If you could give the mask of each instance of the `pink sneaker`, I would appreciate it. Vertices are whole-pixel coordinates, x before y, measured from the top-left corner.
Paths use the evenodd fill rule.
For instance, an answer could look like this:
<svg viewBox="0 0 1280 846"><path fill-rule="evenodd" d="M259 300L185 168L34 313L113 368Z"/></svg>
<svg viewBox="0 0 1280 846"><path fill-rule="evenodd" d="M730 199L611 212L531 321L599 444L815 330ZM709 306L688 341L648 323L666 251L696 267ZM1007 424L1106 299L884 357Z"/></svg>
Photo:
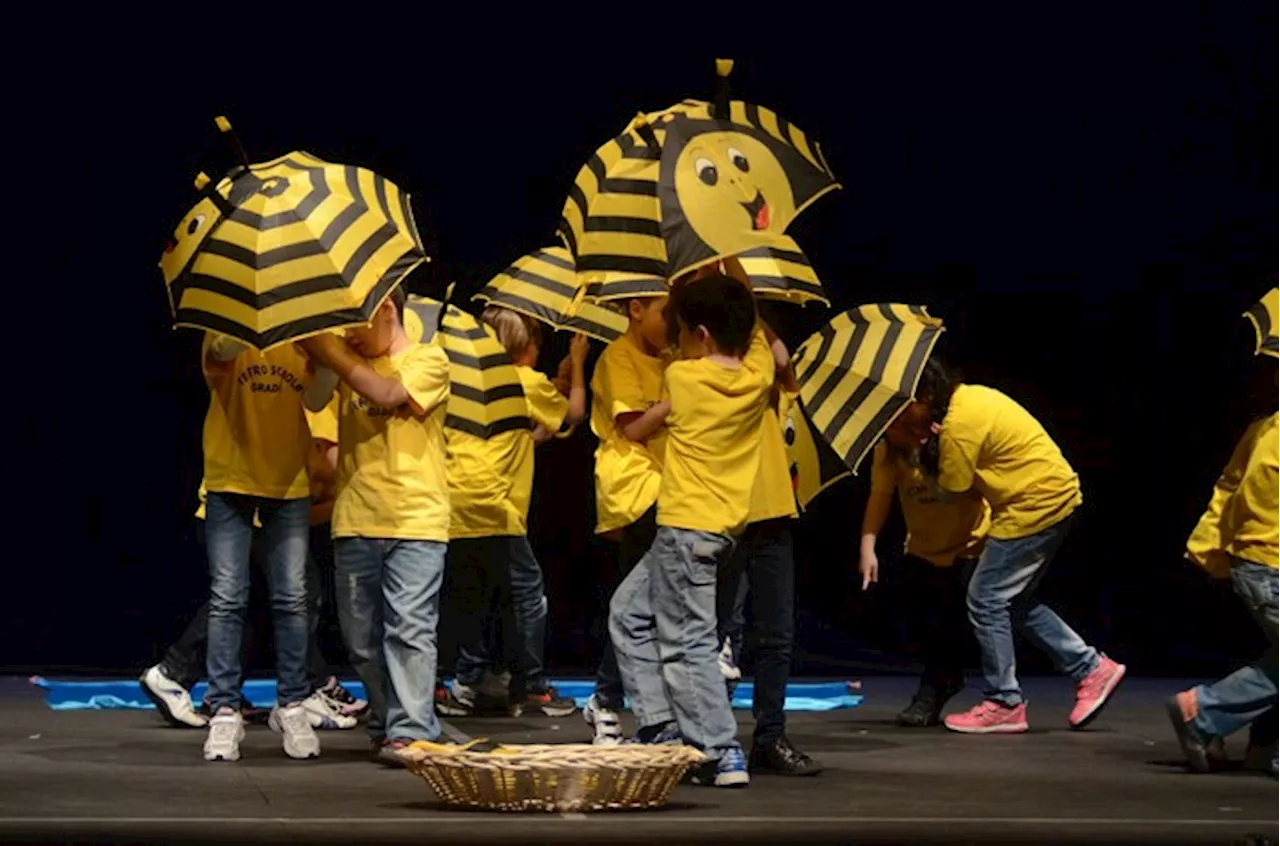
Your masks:
<svg viewBox="0 0 1280 846"><path fill-rule="evenodd" d="M1126 667L1103 655L1097 667L1077 684L1077 699L1069 718L1070 726L1074 729L1079 729L1088 725L1100 712L1124 677L1126 672Z"/></svg>
<svg viewBox="0 0 1280 846"><path fill-rule="evenodd" d="M949 715L944 719L945 727L955 732L977 734L1002 733L1022 733L1028 730L1026 703L1021 703L1011 708L990 700L985 700L966 712Z"/></svg>

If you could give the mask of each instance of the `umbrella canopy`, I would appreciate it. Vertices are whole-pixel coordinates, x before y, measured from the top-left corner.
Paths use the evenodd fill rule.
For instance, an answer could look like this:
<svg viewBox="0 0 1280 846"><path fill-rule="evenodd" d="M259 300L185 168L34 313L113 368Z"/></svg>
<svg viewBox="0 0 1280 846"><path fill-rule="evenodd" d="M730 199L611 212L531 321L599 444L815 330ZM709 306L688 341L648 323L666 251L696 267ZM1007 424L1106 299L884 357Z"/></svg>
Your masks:
<svg viewBox="0 0 1280 846"><path fill-rule="evenodd" d="M324 331L368 322L394 286L426 257L409 205L409 197L383 177L362 168L330 163L304 152L294 152L267 162L239 167L215 183L202 174L196 184L204 196L180 222L160 262L176 324L230 335L261 351Z"/></svg>
<svg viewBox="0 0 1280 846"><path fill-rule="evenodd" d="M761 298L803 304L814 302L830 305L816 273L799 247L790 237L782 236L775 245L754 248L741 254L738 258L754 293Z"/></svg>
<svg viewBox="0 0 1280 846"><path fill-rule="evenodd" d="M406 335L412 340L422 343L438 342L443 346L450 361L451 391L446 413L445 426L484 439L512 430L532 428L519 375L505 350L476 318L454 306L424 297L409 296L404 314Z"/></svg>
<svg viewBox="0 0 1280 846"><path fill-rule="evenodd" d="M1254 327L1256 335L1256 354L1269 356L1275 358L1280 357L1280 348L1278 344L1277 331L1280 326L1280 289L1273 288L1243 316L1250 320Z"/></svg>
<svg viewBox="0 0 1280 846"><path fill-rule="evenodd" d="M930 317L923 306L895 304L870 304L844 311L802 344L793 357L802 405L817 431L853 472L892 422L912 399L925 364L943 328L940 320Z"/></svg>
<svg viewBox="0 0 1280 846"><path fill-rule="evenodd" d="M596 293L606 300L646 293L666 293L657 285L719 258L774 244L799 213L820 196L839 187L818 148L800 129L770 109L727 98L727 74L731 63L718 62L719 88L715 104L691 99L660 112L638 115L619 135L598 149L579 173L563 209L559 232L586 282L614 286Z"/></svg>
<svg viewBox="0 0 1280 846"><path fill-rule="evenodd" d="M585 300L570 252L562 247L549 247L523 257L492 279L473 299L517 311L558 329L577 331L607 343L621 336L628 328L628 319L613 307Z"/></svg>
<svg viewBox="0 0 1280 846"><path fill-rule="evenodd" d="M851 475L850 470L824 441L815 435L811 424L799 403L784 393L780 398L779 413L786 442L792 482L797 501L802 509L807 508L814 498L833 484Z"/></svg>

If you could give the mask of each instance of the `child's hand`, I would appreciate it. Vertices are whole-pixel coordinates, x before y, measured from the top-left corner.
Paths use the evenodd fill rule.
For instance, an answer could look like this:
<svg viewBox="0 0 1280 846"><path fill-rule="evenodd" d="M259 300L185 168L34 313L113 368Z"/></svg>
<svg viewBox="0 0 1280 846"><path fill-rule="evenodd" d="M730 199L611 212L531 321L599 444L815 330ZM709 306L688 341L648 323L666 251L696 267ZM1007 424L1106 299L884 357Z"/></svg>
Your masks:
<svg viewBox="0 0 1280 846"><path fill-rule="evenodd" d="M585 362L589 349L589 339L584 335L579 333L574 335L570 342L569 354L568 358L575 367L581 367Z"/></svg>
<svg viewBox="0 0 1280 846"><path fill-rule="evenodd" d="M865 592L871 584L878 582L878 558L874 551L863 551L859 567L859 570L862 576L862 588Z"/></svg>
<svg viewBox="0 0 1280 846"><path fill-rule="evenodd" d="M571 378L572 370L572 360L571 356L567 356L559 363L557 375L553 381L560 382L568 384Z"/></svg>

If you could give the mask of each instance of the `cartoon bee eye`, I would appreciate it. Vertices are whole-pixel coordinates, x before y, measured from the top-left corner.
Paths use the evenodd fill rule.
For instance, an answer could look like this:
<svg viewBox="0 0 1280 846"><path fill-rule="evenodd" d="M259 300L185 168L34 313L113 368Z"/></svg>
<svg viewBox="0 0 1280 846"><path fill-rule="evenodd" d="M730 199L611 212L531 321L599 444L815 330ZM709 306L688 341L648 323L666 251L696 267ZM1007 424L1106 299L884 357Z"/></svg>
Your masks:
<svg viewBox="0 0 1280 846"><path fill-rule="evenodd" d="M784 423L784 438L788 446L794 446L796 439L796 429L794 421L789 416Z"/></svg>
<svg viewBox="0 0 1280 846"><path fill-rule="evenodd" d="M733 147L727 148L727 154L730 160L737 169L745 173L750 171L750 164L745 154Z"/></svg>
<svg viewBox="0 0 1280 846"><path fill-rule="evenodd" d="M708 158L700 157L694 161L694 166L698 176L703 183L709 186L714 186L718 181L718 172L716 166Z"/></svg>
<svg viewBox="0 0 1280 846"><path fill-rule="evenodd" d="M187 235L194 235L203 225L206 219L204 214L197 214L190 222L187 228Z"/></svg>

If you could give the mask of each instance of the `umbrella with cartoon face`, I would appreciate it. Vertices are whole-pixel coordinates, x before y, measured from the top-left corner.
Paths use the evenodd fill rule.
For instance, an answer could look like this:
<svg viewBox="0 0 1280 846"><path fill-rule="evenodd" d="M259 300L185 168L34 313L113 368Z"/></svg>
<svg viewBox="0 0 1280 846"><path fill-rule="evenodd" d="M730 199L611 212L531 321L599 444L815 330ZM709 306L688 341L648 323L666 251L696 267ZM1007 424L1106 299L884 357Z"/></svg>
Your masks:
<svg viewBox="0 0 1280 846"><path fill-rule="evenodd" d="M1244 315L1252 323L1256 334L1256 355L1265 355L1274 358L1280 357L1277 332L1280 327L1280 289L1273 288Z"/></svg>
<svg viewBox="0 0 1280 846"><path fill-rule="evenodd" d="M778 410L787 447L792 483L796 499L802 509L806 509L818 495L839 481L851 475L850 470L821 438L815 436L812 425L799 403L785 392L781 395Z"/></svg>
<svg viewBox="0 0 1280 846"><path fill-rule="evenodd" d="M584 299L585 288L581 285L569 251L562 247L550 247L535 252L521 258L492 279L473 299L517 311L554 328L574 331L608 343L619 337L627 331L629 320L612 305L595 303Z"/></svg>
<svg viewBox="0 0 1280 846"><path fill-rule="evenodd" d="M328 330L366 323L400 280L427 258L410 209L409 197L391 182L366 169L327 162L305 152L293 152L260 164L243 163L215 182L202 173L195 183L203 196L181 221L159 262L176 324L230 335L261 351ZM219 130L230 135L230 123L219 117Z"/></svg>
<svg viewBox="0 0 1280 846"><path fill-rule="evenodd" d="M768 108L728 99L727 78L732 62L717 61L718 86L714 103L687 100L664 111L637 116L620 135L600 147L579 173L563 209L559 232L596 299L603 300L665 294L667 282L709 263L755 249L774 246L797 215L818 198L839 186L817 147L799 128Z"/></svg>

